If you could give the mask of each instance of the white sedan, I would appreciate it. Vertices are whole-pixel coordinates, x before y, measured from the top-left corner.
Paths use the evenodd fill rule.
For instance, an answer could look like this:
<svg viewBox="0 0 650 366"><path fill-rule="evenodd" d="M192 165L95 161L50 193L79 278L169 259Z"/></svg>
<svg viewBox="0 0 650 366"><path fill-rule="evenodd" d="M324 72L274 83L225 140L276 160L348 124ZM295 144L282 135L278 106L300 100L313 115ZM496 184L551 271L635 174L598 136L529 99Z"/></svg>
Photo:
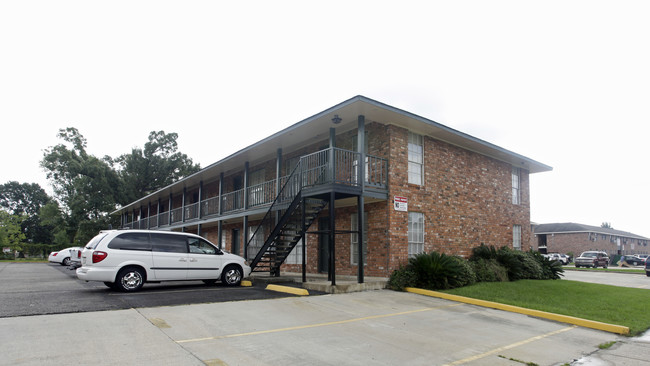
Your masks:
<svg viewBox="0 0 650 366"><path fill-rule="evenodd" d="M54 263L58 263L64 266L67 266L71 264L71 257L72 255L71 251L75 249L83 249L79 247L71 247L69 248L63 249L57 252L51 252L49 256L48 261Z"/></svg>

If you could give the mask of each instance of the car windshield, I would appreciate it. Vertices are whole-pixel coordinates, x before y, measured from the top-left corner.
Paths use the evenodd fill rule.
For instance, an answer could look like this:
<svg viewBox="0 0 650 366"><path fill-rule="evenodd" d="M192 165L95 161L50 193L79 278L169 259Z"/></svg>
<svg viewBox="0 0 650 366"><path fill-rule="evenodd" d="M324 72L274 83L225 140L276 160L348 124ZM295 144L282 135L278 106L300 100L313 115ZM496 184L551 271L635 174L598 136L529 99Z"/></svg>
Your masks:
<svg viewBox="0 0 650 366"><path fill-rule="evenodd" d="M586 252L581 255L583 257L597 257L597 253L590 252Z"/></svg>

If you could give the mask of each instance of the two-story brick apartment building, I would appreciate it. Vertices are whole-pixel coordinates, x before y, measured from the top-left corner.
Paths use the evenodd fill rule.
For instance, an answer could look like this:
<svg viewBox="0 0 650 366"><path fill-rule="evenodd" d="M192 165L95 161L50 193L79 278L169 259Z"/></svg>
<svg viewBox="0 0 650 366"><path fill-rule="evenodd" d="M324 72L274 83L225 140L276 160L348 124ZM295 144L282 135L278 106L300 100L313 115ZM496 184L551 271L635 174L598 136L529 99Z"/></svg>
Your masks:
<svg viewBox="0 0 650 366"><path fill-rule="evenodd" d="M336 274L357 275L360 283L365 275L386 277L416 253L433 251L468 256L473 247L481 244L529 249L530 225L529 174L552 170L548 166L430 120L362 96L356 96L274 134L207 167L195 174L117 210L124 227L195 232L231 252L245 256L255 270L279 274L280 270L307 273L328 273L334 285Z"/></svg>
<svg viewBox="0 0 650 366"><path fill-rule="evenodd" d="M650 239L633 233L614 229L575 223L549 223L545 224L532 224L531 247L543 253L572 253L576 256L585 251L593 250L606 251L611 257L617 255L650 254Z"/></svg>

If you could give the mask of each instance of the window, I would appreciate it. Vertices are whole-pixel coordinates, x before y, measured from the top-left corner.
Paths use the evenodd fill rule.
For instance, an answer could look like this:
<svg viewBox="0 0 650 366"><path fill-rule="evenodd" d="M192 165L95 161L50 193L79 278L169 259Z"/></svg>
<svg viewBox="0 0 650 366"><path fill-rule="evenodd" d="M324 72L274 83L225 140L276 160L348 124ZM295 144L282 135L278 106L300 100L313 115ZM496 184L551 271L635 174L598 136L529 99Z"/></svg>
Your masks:
<svg viewBox="0 0 650 366"><path fill-rule="evenodd" d="M513 228L513 248L516 250L521 250L522 234L521 229L521 225L514 225Z"/></svg>
<svg viewBox="0 0 650 366"><path fill-rule="evenodd" d="M409 131L408 138L408 183L423 185L423 136L410 132Z"/></svg>
<svg viewBox="0 0 650 366"><path fill-rule="evenodd" d="M417 212L408 212L408 252L409 258L413 257L417 254L424 253L424 214Z"/></svg>
<svg viewBox="0 0 650 366"><path fill-rule="evenodd" d="M290 264L302 264L302 239L298 241L296 245L288 256L285 261L285 263Z"/></svg>
<svg viewBox="0 0 650 366"><path fill-rule="evenodd" d="M114 249L127 250L132 250L151 251L152 247L150 242L148 233L124 233L117 236L108 244L108 248Z"/></svg>
<svg viewBox="0 0 650 366"><path fill-rule="evenodd" d="M177 235L161 234L151 233L151 240L154 251L161 252L187 253L187 246L186 237L182 235Z"/></svg>
<svg viewBox="0 0 650 366"><path fill-rule="evenodd" d="M351 251L350 256L352 265L358 265L359 261L358 254L358 233L354 232L358 230L358 217L357 213L351 213L351 231L354 233L351 233L351 243L350 247ZM368 227L367 212L364 216L365 222L364 220L363 242L364 264L366 266L367 262Z"/></svg>
<svg viewBox="0 0 650 366"><path fill-rule="evenodd" d="M205 254L216 254L216 248L212 245L206 241L195 238L188 238L188 242L189 248L190 253Z"/></svg>
<svg viewBox="0 0 650 366"><path fill-rule="evenodd" d="M512 203L517 205L520 204L520 169L513 166L512 171Z"/></svg>

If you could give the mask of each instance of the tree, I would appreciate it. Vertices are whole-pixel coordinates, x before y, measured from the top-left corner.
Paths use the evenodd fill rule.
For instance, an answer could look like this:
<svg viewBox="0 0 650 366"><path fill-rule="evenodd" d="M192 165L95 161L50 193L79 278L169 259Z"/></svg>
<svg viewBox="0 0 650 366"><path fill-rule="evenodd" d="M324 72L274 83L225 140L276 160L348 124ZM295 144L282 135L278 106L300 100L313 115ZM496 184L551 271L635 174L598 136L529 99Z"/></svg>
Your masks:
<svg viewBox="0 0 650 366"><path fill-rule="evenodd" d="M67 142L70 147L63 143L45 150L41 166L45 169L54 189L55 196L62 204L62 210L66 216L68 225L75 233L81 224L87 222L100 225L108 225L109 220L108 215L120 200L122 186L118 175L112 167L110 158L99 159L86 152L86 141L76 128L59 129L58 137ZM93 236L83 235L75 235L75 241L79 244L84 244Z"/></svg>
<svg viewBox="0 0 650 366"><path fill-rule="evenodd" d="M178 147L177 140L179 134L173 133L167 134L163 131L151 131L143 149L133 148L130 154L121 155L114 161L120 166L120 176L123 182L125 191L123 204L127 204L175 182L200 170L200 166L192 161L188 156L177 151Z"/></svg>
<svg viewBox="0 0 650 366"><path fill-rule="evenodd" d="M24 241L26 237L22 230L21 226L23 219L25 218L19 215L13 215L3 210L0 210L0 247L8 247L13 251L21 251L22 249L21 245Z"/></svg>
<svg viewBox="0 0 650 366"><path fill-rule="evenodd" d="M604 228L613 229L611 225L612 224L608 222L604 222L601 224L601 228Z"/></svg>
<svg viewBox="0 0 650 366"><path fill-rule="evenodd" d="M15 215L24 216L21 226L27 240L33 243L49 243L51 240L50 232L41 224L39 214L40 209L50 201L51 199L40 185L33 183L20 183L15 181L11 181L4 184L0 185L0 207L4 208L9 214Z"/></svg>

